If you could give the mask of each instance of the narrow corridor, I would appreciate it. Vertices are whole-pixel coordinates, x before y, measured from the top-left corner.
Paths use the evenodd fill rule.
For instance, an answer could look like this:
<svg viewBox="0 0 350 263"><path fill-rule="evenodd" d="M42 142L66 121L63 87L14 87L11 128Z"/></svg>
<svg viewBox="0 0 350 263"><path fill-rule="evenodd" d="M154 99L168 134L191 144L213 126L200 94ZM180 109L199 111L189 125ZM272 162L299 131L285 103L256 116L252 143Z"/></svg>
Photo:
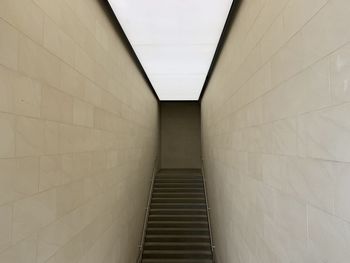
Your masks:
<svg viewBox="0 0 350 263"><path fill-rule="evenodd" d="M344 0L109 0L0 0L0 263L285 263L350 263L350 0Z"/></svg>

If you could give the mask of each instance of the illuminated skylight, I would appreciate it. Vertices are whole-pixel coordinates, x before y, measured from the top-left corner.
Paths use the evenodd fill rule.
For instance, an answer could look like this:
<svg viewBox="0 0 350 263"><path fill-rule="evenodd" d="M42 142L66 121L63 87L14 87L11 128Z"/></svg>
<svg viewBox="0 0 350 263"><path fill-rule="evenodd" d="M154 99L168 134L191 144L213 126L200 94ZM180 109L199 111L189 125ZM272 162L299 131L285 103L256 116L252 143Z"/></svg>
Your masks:
<svg viewBox="0 0 350 263"><path fill-rule="evenodd" d="M232 4L232 0L108 0L116 16L141 63L160 100L198 100L212 61L223 29Z"/></svg>

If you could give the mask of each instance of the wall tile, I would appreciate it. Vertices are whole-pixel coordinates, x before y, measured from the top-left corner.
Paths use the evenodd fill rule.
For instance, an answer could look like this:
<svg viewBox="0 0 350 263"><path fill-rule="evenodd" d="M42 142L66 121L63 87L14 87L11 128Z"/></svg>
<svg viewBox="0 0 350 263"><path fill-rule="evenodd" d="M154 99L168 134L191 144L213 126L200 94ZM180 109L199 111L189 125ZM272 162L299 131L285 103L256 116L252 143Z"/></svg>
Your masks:
<svg viewBox="0 0 350 263"><path fill-rule="evenodd" d="M305 51L308 55L304 62L305 66L331 53L346 43L350 40L350 34L347 29L346 25L350 19L346 11L350 6L349 2L342 0L334 0L328 2L328 4L322 8L316 16L303 28L302 32L304 39L305 46L304 47ZM330 19L327 24L327 20L331 17L335 19Z"/></svg>
<svg viewBox="0 0 350 263"><path fill-rule="evenodd" d="M84 79L81 75L81 74L71 67L63 63L61 65L61 75L62 73L61 80L60 89L67 94L69 94L73 96L83 98L84 96L84 88L85 84L84 83Z"/></svg>
<svg viewBox="0 0 350 263"><path fill-rule="evenodd" d="M336 163L334 166L334 173L336 185L335 188L335 214L340 217L350 222L350 206L348 201L349 199L349 187L350 183L349 174L350 164L346 163Z"/></svg>
<svg viewBox="0 0 350 263"><path fill-rule="evenodd" d="M14 203L13 212L13 229L12 234L13 242L16 242L25 238L38 231L42 227L52 222L56 219L56 190L50 190L33 196L29 198L18 201Z"/></svg>
<svg viewBox="0 0 350 263"><path fill-rule="evenodd" d="M72 123L73 119L73 98L51 87L45 86L42 92L42 115L45 119L63 122Z"/></svg>
<svg viewBox="0 0 350 263"><path fill-rule="evenodd" d="M349 45L346 45L334 54L331 58L331 85L334 97L334 102L337 103L346 102L350 101L349 81L350 49Z"/></svg>
<svg viewBox="0 0 350 263"><path fill-rule="evenodd" d="M15 153L15 118L11 115L4 114L0 113L0 146L1 144L0 153L0 158L14 157Z"/></svg>
<svg viewBox="0 0 350 263"><path fill-rule="evenodd" d="M13 25L19 30L37 42L42 43L43 35L43 28L44 14L32 1L28 0L5 0L1 2L0 9L0 17L6 20Z"/></svg>
<svg viewBox="0 0 350 263"><path fill-rule="evenodd" d="M334 213L334 205L336 189L335 183L334 168L331 162L290 157L285 157L269 155L265 155L263 162L263 177L265 182L272 187L297 198L305 201L330 213Z"/></svg>
<svg viewBox="0 0 350 263"><path fill-rule="evenodd" d="M42 92L40 83L37 82L25 77L18 76L15 83L14 91L14 95L15 99L14 104L15 113L28 116L35 117L40 117L41 100L41 96Z"/></svg>
<svg viewBox="0 0 350 263"><path fill-rule="evenodd" d="M83 102L79 100L74 100L73 111L73 122L78 125L89 126L87 127L92 127L94 122L93 117L94 119L94 107L91 105L87 103Z"/></svg>
<svg viewBox="0 0 350 263"><path fill-rule="evenodd" d="M94 63L92 59L93 58L88 57L90 56L82 50L80 49L78 49L76 53L75 61L76 69L85 76L89 78L90 80L94 80Z"/></svg>
<svg viewBox="0 0 350 263"><path fill-rule="evenodd" d="M12 218L12 206L8 205L9 206L1 206L0 209L0 251L2 251L11 245L11 238Z"/></svg>
<svg viewBox="0 0 350 263"><path fill-rule="evenodd" d="M13 188L17 194L24 196L29 196L34 194L38 192L39 174L39 158L35 157L27 157L23 158L16 158L16 172L12 179Z"/></svg>
<svg viewBox="0 0 350 263"><path fill-rule="evenodd" d="M42 191L49 189L62 184L63 183L62 164L62 160L61 156L43 156L41 157L40 158L40 177L39 190Z"/></svg>
<svg viewBox="0 0 350 263"><path fill-rule="evenodd" d="M0 33L2 37L1 36L0 43L0 64L10 68L13 69L17 69L18 67L18 50L19 36L17 31L3 20L0 20Z"/></svg>
<svg viewBox="0 0 350 263"><path fill-rule="evenodd" d="M350 225L344 221L331 216L331 215L323 212L323 211L310 207L308 209L308 223L310 246L312 251L317 257L320 262L334 261L335 262L347 262L350 256L348 248L350 243Z"/></svg>
<svg viewBox="0 0 350 263"><path fill-rule="evenodd" d="M40 120L22 117L18 117L16 121L16 156L22 156L39 155L44 153L45 147L45 123Z"/></svg>
<svg viewBox="0 0 350 263"><path fill-rule="evenodd" d="M59 123L48 121L46 121L45 124L45 133L44 131L45 136L44 137L45 153L50 154L56 154L60 153L60 134L59 127L60 127Z"/></svg>
<svg viewBox="0 0 350 263"><path fill-rule="evenodd" d="M345 104L340 106L334 107L317 112L310 113L300 117L298 121L298 135L299 151L301 155L308 157L318 158L336 161L340 161L349 162L350 158L349 147L350 142L347 128L350 124L349 120L350 104Z"/></svg>
<svg viewBox="0 0 350 263"><path fill-rule="evenodd" d="M289 1L287 5L283 14L285 35L290 36L294 34L304 26L313 16L317 14L324 5L327 4L328 0L315 0L309 1L296 0L292 1Z"/></svg>
<svg viewBox="0 0 350 263"><path fill-rule="evenodd" d="M32 236L16 244L2 253L0 255L0 262L13 263L36 263L36 255L37 239L35 235Z"/></svg>
<svg viewBox="0 0 350 263"><path fill-rule="evenodd" d="M14 97L13 93L14 87L14 81L13 81L15 73L10 70L9 70L4 67L0 66L0 111L7 112L13 112Z"/></svg>
<svg viewBox="0 0 350 263"><path fill-rule="evenodd" d="M44 45L47 49L67 63L74 67L75 64L75 56L76 46L73 40L63 32L60 29L49 17L45 17L44 30Z"/></svg>
<svg viewBox="0 0 350 263"><path fill-rule="evenodd" d="M58 59L43 48L24 36L20 36L19 61L19 70L27 75L32 78L37 79L44 82L49 85L55 87L59 87L60 80L59 77L60 68L60 64ZM35 63L32 62L35 61Z"/></svg>
<svg viewBox="0 0 350 263"><path fill-rule="evenodd" d="M70 212L79 206L84 202L84 186L82 181L79 181L64 185L58 188L57 189L57 216L61 216L69 212Z"/></svg>
<svg viewBox="0 0 350 263"><path fill-rule="evenodd" d="M263 97L264 105L264 120L269 121L292 116L306 112L323 108L332 105L332 99L330 85L330 79L329 75L330 69L329 59L326 58L298 75L277 87Z"/></svg>
<svg viewBox="0 0 350 263"><path fill-rule="evenodd" d="M29 196L38 192L38 168L38 160L35 158L28 157L30 158L12 159L3 159L0 161L1 173L0 179L1 181L1 193L0 204L4 204L21 198Z"/></svg>

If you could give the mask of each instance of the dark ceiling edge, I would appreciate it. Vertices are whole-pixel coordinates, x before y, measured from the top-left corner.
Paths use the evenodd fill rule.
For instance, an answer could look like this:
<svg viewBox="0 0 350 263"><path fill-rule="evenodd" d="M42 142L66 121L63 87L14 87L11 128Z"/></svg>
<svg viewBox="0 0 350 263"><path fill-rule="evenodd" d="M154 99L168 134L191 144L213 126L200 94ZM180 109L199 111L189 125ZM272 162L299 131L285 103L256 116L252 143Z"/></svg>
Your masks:
<svg viewBox="0 0 350 263"><path fill-rule="evenodd" d="M158 96L143 67L134 50L119 21L114 13L114 12L108 0L100 0L97 2L99 2L107 15L108 19L111 21L115 28L117 33L120 37L125 48L126 48L132 59L136 65L141 74L148 85L151 91L159 103L160 100Z"/></svg>
<svg viewBox="0 0 350 263"><path fill-rule="evenodd" d="M233 0L231 7L222 32L211 64L204 84L199 97L198 101L201 101L204 95L209 83L215 69L215 67L221 54L223 48L225 44L226 40L231 28L241 3L241 0Z"/></svg>

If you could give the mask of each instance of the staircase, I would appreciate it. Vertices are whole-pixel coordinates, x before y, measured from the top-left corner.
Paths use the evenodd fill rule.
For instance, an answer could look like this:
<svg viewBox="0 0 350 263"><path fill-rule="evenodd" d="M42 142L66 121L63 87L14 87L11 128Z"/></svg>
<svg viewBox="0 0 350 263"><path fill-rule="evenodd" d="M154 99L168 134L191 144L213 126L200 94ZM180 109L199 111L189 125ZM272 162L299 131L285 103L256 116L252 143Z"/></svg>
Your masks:
<svg viewBox="0 0 350 263"><path fill-rule="evenodd" d="M203 177L200 170L194 169L164 169L159 171L154 180L153 190L148 219L142 255L142 263L213 263L213 257L211 247L209 227L207 213L206 197L204 188Z"/></svg>

